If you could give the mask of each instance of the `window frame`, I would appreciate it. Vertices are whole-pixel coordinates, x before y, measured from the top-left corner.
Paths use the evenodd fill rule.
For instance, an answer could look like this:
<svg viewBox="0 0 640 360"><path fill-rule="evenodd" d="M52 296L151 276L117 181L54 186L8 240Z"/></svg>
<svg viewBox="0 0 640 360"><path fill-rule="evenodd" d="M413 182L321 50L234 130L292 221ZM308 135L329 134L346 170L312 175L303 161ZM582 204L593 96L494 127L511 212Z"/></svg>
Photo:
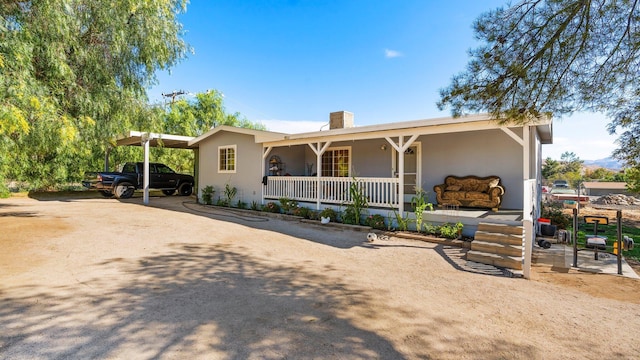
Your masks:
<svg viewBox="0 0 640 360"><path fill-rule="evenodd" d="M331 147L326 150L321 156L320 173L322 177L351 177L352 165L352 146L339 146L337 147ZM340 151L343 150L348 150L347 163L348 168L346 176L336 175L334 170L336 165L333 161L335 159L335 155L331 157L332 160L332 175L328 176L324 175L324 156L329 152Z"/></svg>
<svg viewBox="0 0 640 360"><path fill-rule="evenodd" d="M217 159L218 164L217 169L217 173L236 173L238 164L237 163L237 144L231 145L224 145L218 146ZM233 149L233 168L231 171L229 168L229 158L227 152L229 149ZM222 167L221 156L224 149L225 151L225 167L223 170Z"/></svg>

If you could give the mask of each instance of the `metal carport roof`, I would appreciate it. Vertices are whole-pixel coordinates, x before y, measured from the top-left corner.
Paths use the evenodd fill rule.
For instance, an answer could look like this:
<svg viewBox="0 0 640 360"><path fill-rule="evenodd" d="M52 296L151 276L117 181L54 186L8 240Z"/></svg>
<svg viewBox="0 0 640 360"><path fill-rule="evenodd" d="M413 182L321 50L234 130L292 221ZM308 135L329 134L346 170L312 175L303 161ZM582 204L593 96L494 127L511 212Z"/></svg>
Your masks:
<svg viewBox="0 0 640 360"><path fill-rule="evenodd" d="M191 146L188 143L195 137L177 135L153 133L134 131L129 131L128 133L118 137L116 141L117 146L144 146L144 167L143 188L144 190L143 201L146 206L149 202L149 147L151 146L155 147L160 146L168 148L191 149L197 148L197 145ZM106 160L106 164L108 164L108 160Z"/></svg>

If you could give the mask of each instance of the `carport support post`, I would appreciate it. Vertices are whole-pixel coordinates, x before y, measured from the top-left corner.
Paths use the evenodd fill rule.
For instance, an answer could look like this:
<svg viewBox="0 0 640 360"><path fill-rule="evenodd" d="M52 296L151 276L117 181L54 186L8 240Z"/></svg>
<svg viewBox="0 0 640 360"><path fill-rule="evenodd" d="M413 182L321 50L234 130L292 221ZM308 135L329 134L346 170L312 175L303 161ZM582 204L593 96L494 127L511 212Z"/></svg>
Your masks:
<svg viewBox="0 0 640 360"><path fill-rule="evenodd" d="M143 203L148 206L149 202L149 139L149 134L145 133L142 137L142 144L144 148L144 163L143 186L144 192L143 199Z"/></svg>
<svg viewBox="0 0 640 360"><path fill-rule="evenodd" d="M573 210L573 221L572 225L573 229L573 262L572 266L574 267L578 267L577 252L578 254L577 245L578 221L578 211L575 207Z"/></svg>
<svg viewBox="0 0 640 360"><path fill-rule="evenodd" d="M616 213L617 227L617 263L618 275L623 275L622 268L622 222L621 224L622 216L622 211L618 209Z"/></svg>

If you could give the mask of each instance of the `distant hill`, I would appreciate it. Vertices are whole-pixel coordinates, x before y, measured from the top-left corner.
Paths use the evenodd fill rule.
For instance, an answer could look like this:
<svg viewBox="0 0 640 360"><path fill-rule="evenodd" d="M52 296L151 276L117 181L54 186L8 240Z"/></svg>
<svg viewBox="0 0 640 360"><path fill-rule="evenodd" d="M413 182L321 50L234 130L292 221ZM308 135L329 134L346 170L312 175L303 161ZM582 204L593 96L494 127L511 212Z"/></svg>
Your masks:
<svg viewBox="0 0 640 360"><path fill-rule="evenodd" d="M584 166L589 168L594 167L600 167L612 170L620 170L622 169L622 165L619 161L612 158L602 158L604 159L594 160L584 160Z"/></svg>

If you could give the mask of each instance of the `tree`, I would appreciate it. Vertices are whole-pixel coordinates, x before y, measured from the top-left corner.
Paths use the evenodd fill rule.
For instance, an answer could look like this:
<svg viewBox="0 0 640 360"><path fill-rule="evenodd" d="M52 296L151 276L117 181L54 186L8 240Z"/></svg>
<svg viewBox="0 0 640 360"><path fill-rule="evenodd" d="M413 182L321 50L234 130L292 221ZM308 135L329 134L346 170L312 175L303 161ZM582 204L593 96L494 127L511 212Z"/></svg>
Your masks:
<svg viewBox="0 0 640 360"><path fill-rule="evenodd" d="M597 168L593 170L587 169L586 168L584 176L585 180L592 180L609 182L613 181L616 174L612 171L605 168Z"/></svg>
<svg viewBox="0 0 640 360"><path fill-rule="evenodd" d="M210 90L205 92L196 94L194 99L190 100L184 99L179 99L171 104L168 111L164 115L164 120L155 131L163 133L176 134L190 136L199 136L209 131L212 127L224 125L262 130L266 130L263 124L250 122L239 113L227 113L224 103L224 98L218 90ZM177 171L184 172L190 172L193 168L194 152L160 147L152 150L152 154L155 160L169 165Z"/></svg>
<svg viewBox="0 0 640 360"><path fill-rule="evenodd" d="M618 141L619 149L612 155L632 166L640 165L640 63L640 7L637 0L525 0L507 8L500 8L482 15L474 23L475 35L484 44L470 52L470 59L466 71L454 76L450 85L441 90L440 109L450 107L454 116L462 115L466 111L490 113L498 119L526 123L534 117L545 116L560 116L581 110L607 113L611 121L607 129L614 134L619 127L624 130Z"/></svg>
<svg viewBox="0 0 640 360"><path fill-rule="evenodd" d="M562 173L575 173L580 174L584 161L580 160L578 156L574 153L568 151L561 154L561 161L560 161L562 169Z"/></svg>
<svg viewBox="0 0 640 360"><path fill-rule="evenodd" d="M29 181L34 186L44 186L79 178L84 171L100 163L104 150L113 140L113 136L131 128L150 129L161 121L160 112L147 106L146 89L156 81L155 72L160 69L168 69L184 57L189 48L181 38L182 28L175 17L186 9L187 0L164 0L152 1L124 0L32 0L32 1L0 1L0 133L0 163L10 163L11 167L0 167L0 177Z"/></svg>
<svg viewBox="0 0 640 360"><path fill-rule="evenodd" d="M542 167L542 176L546 179L551 179L555 177L561 170L561 166L559 162L549 157L547 157Z"/></svg>

